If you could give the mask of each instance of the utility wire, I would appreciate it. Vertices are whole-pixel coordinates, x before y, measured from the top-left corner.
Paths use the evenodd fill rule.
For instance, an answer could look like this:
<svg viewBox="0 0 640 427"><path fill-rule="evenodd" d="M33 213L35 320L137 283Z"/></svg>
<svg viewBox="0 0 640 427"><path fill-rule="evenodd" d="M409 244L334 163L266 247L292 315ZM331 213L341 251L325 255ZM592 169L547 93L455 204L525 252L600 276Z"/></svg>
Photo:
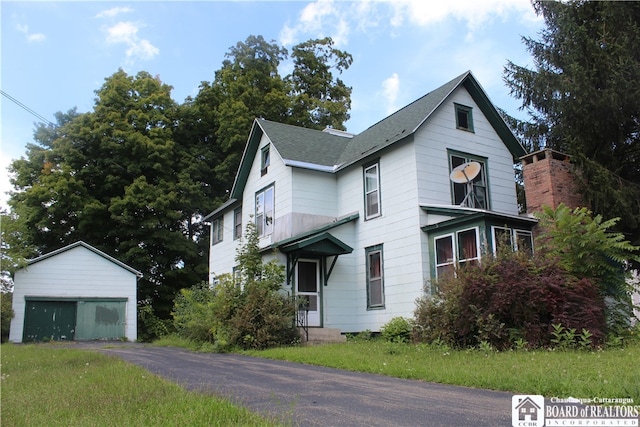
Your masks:
<svg viewBox="0 0 640 427"><path fill-rule="evenodd" d="M37 118L44 123L55 127L55 124L50 121L43 116L39 114L21 102L5 92L1 90L0 89L0 94L1 94L17 105Z"/></svg>

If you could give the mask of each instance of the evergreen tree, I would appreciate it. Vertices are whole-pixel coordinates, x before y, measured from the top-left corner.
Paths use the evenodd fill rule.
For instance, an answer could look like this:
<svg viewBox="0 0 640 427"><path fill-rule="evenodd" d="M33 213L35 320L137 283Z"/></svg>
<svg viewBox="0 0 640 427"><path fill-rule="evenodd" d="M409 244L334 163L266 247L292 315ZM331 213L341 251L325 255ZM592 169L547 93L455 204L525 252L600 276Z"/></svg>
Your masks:
<svg viewBox="0 0 640 427"><path fill-rule="evenodd" d="M524 44L535 59L533 70L508 61L504 71L504 79L512 94L522 101L522 108L528 112L531 121L514 126L530 150L548 147L570 154L583 173L584 193L589 209L605 218L621 217L617 226L636 246L640 241L640 102L640 2L600 2L580 1L558 2L535 1L533 5L537 14L544 18L546 24L538 39L523 37Z"/></svg>

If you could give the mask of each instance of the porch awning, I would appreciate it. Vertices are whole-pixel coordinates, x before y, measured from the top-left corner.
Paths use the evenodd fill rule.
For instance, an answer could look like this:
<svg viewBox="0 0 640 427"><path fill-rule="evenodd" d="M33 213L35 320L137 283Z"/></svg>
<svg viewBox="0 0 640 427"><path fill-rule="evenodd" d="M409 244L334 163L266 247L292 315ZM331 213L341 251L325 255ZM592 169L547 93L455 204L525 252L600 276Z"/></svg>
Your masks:
<svg viewBox="0 0 640 427"><path fill-rule="evenodd" d="M354 249L349 246L334 236L327 232L321 232L300 240L290 243L284 245L279 248L282 252L287 254L292 253L296 253L303 256L334 256L351 253Z"/></svg>

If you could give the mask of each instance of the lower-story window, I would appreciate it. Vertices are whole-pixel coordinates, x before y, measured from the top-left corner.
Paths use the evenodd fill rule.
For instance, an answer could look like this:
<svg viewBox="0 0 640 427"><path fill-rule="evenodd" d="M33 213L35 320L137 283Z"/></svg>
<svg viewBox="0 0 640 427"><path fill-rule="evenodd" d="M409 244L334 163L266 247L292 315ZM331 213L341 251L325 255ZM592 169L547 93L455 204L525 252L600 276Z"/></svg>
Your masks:
<svg viewBox="0 0 640 427"><path fill-rule="evenodd" d="M436 277L441 278L450 274L454 274L456 265L461 265L478 262L480 258L480 253L478 231L478 227L457 231L453 233L434 238L435 248L435 255Z"/></svg>
<svg viewBox="0 0 640 427"><path fill-rule="evenodd" d="M366 248L367 286L367 309L378 308L384 308L384 290L383 257L383 249L382 244Z"/></svg>
<svg viewBox="0 0 640 427"><path fill-rule="evenodd" d="M512 251L519 251L531 254L533 254L533 236L531 231L526 230L514 229L506 227L492 227L494 245L493 246L493 252L495 256L504 247Z"/></svg>

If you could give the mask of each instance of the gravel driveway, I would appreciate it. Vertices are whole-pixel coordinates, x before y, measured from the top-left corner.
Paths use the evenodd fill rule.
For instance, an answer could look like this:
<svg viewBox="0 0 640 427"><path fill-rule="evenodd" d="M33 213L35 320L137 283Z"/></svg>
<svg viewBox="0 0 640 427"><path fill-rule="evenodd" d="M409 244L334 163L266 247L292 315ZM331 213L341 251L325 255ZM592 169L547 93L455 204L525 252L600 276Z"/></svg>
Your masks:
<svg viewBox="0 0 640 427"><path fill-rule="evenodd" d="M475 426L511 426L511 393L469 388L393 378L378 375L357 373L322 367L230 354L196 353L177 348L157 347L126 343L78 343L73 347L95 349L140 366L160 376L177 383L188 389L217 394L249 409L280 420L288 425L305 426Z"/></svg>

